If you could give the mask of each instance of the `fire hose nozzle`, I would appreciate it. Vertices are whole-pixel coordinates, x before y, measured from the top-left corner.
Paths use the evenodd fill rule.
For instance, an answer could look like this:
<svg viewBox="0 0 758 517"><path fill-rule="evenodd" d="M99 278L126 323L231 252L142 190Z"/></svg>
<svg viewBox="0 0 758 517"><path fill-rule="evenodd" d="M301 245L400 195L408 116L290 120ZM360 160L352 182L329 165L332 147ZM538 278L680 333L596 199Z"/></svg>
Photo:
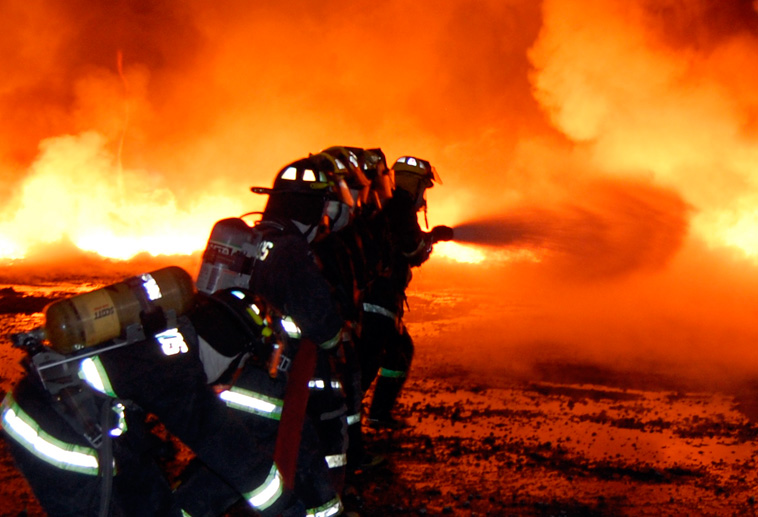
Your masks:
<svg viewBox="0 0 758 517"><path fill-rule="evenodd" d="M442 225L432 227L431 234L433 242L448 241L453 240L454 236L453 228Z"/></svg>

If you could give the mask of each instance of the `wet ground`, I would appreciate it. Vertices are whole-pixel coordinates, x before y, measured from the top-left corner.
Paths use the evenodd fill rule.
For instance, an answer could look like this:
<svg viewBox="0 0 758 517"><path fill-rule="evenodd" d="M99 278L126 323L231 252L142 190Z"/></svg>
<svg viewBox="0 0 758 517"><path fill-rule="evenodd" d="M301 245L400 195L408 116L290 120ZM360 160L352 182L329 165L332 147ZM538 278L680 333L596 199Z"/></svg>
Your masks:
<svg viewBox="0 0 758 517"><path fill-rule="evenodd" d="M758 495L758 412L753 401L758 388L747 383L728 390L698 386L674 375L612 367L550 355L531 360L529 369L496 362L487 364L486 350L478 350L474 336L467 342L461 341L460 327L481 320L480 302L472 303L470 294L452 288L430 292L422 285L411 292L408 325L416 341L416 359L398 412L411 426L395 432L366 430L366 439L372 451L387 458L383 464L354 478L344 502L363 516L415 515L488 516L608 516L755 515ZM21 351L11 348L7 333L28 329L42 321L42 306L56 297L96 287L104 278L90 283L35 280L33 285L0 284L0 390L9 390L21 374ZM19 476L0 440L0 515L43 515L23 479Z"/></svg>

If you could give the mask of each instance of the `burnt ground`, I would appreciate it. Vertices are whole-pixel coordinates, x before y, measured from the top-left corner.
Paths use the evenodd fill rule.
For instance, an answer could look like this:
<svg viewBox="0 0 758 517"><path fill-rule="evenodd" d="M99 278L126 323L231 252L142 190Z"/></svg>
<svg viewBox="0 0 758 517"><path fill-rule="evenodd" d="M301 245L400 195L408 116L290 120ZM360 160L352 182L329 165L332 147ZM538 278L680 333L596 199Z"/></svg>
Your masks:
<svg viewBox="0 0 758 517"><path fill-rule="evenodd" d="M752 515L756 514L758 411L754 402L758 387L744 382L737 390L707 389L671 375L611 368L589 362L560 360L548 356L533 363L527 372L492 363L485 372L455 354L467 352L466 344L445 344L446 324L460 299L416 293L409 326L417 341L416 360L397 413L410 423L408 428L394 432L365 430L370 450L387 458L384 463L354 478L344 498L347 507L363 516L414 515L489 516L537 516ZM41 308L51 299L82 289L81 284L54 284L33 286L0 286L0 389L7 391L21 374L19 351L11 348L6 334L27 329L42 321ZM22 477L17 473L0 439L0 514L5 515L43 515Z"/></svg>

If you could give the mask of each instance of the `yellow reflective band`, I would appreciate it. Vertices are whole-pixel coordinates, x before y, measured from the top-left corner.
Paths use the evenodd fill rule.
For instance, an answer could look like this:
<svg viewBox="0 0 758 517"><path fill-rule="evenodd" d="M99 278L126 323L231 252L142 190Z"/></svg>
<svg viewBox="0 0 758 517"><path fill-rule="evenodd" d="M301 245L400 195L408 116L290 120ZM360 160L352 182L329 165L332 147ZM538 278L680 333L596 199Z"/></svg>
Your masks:
<svg viewBox="0 0 758 517"><path fill-rule="evenodd" d="M278 470L276 464L274 464L265 482L258 488L245 496L251 506L260 511L267 509L280 497L283 492L283 484L281 475Z"/></svg>
<svg viewBox="0 0 758 517"><path fill-rule="evenodd" d="M64 442L44 432L35 421L18 406L11 394L8 394L3 402L2 419L2 426L10 437L38 458L58 468L95 476L98 475L98 455L95 449Z"/></svg>
<svg viewBox="0 0 758 517"><path fill-rule="evenodd" d="M97 391L112 397L118 397L111 384L105 368L100 360L99 356L94 356L83 360L80 364L80 369L77 375L94 389Z"/></svg>
<svg viewBox="0 0 758 517"><path fill-rule="evenodd" d="M326 455L325 459L329 469L342 467L347 464L347 457L344 453L342 454L330 455Z"/></svg>
<svg viewBox="0 0 758 517"><path fill-rule="evenodd" d="M339 495L325 504L315 508L310 508L306 510L306 517L329 517L340 514L342 512L343 508L340 498Z"/></svg>
<svg viewBox="0 0 758 517"><path fill-rule="evenodd" d="M361 413L355 413L357 414L348 415L347 418L347 423L348 425L352 425L357 424L361 422Z"/></svg>
<svg viewBox="0 0 758 517"><path fill-rule="evenodd" d="M282 411L283 400L267 396L237 387L233 387L229 390L225 390L219 393L219 397L231 408L266 417L275 420L280 420Z"/></svg>
<svg viewBox="0 0 758 517"><path fill-rule="evenodd" d="M250 305L252 306L247 307L246 311L253 320L257 326L263 326L263 321L258 312L252 308L258 309L254 305Z"/></svg>

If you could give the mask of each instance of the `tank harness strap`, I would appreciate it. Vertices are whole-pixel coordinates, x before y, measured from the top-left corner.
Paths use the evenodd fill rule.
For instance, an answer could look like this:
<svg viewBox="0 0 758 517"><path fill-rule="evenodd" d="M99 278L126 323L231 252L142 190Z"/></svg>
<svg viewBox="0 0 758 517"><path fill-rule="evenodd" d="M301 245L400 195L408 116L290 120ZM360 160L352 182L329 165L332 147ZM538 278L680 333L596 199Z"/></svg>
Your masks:
<svg viewBox="0 0 758 517"><path fill-rule="evenodd" d="M367 312L378 314L385 316L393 320L397 320L397 314L381 306L374 304L368 303L364 303L363 306L364 311Z"/></svg>

